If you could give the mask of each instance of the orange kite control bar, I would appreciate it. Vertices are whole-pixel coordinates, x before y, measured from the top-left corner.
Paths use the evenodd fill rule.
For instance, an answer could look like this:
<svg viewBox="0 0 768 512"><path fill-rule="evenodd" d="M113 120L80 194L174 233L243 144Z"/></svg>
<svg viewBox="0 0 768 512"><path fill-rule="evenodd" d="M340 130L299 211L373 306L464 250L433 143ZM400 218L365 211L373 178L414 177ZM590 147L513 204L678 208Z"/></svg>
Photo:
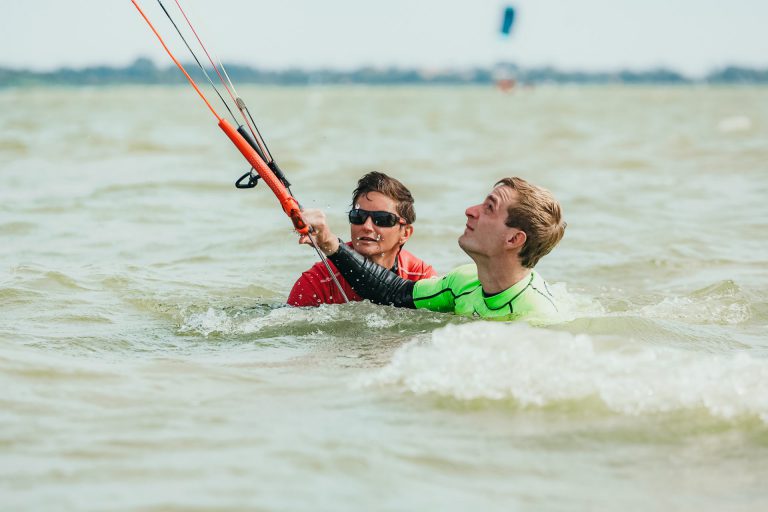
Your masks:
<svg viewBox="0 0 768 512"><path fill-rule="evenodd" d="M225 118L219 118L219 126L229 138L249 163L257 172L277 197L284 212L290 217L297 232L301 234L309 234L309 227L304 221L301 215L301 211L298 203L294 197L290 195L286 188L255 150L231 124Z"/></svg>

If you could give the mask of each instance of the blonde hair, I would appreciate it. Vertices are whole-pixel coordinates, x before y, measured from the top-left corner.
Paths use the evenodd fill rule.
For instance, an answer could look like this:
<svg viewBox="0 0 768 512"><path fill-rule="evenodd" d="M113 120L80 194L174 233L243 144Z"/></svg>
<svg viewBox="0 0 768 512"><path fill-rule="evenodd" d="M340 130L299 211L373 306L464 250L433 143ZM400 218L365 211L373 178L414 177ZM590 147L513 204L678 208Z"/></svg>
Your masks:
<svg viewBox="0 0 768 512"><path fill-rule="evenodd" d="M517 228L526 233L526 241L519 254L522 266L529 268L533 268L541 258L550 252L561 240L567 225L562 216L561 206L549 190L534 185L519 177L511 177L499 180L495 186L507 186L518 192L517 200L508 207L507 218L504 223L509 227Z"/></svg>

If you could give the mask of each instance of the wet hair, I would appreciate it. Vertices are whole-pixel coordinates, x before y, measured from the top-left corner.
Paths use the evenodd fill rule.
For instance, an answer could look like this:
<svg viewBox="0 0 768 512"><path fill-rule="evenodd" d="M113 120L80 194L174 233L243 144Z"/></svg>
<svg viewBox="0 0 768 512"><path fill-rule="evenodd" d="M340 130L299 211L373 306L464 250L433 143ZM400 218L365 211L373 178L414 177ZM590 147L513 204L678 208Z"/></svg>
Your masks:
<svg viewBox="0 0 768 512"><path fill-rule="evenodd" d="M541 258L550 252L559 242L562 238L567 225L562 216L561 206L549 190L531 184L519 177L510 177L498 181L495 186L507 186L517 191L517 199L508 208L505 224L509 227L513 227L521 230L526 233L526 241L521 250L519 256L523 267L533 268Z"/></svg>
<svg viewBox="0 0 768 512"><path fill-rule="evenodd" d="M416 219L413 196L409 190L400 181L381 172L369 172L360 178L354 191L352 197L352 208L354 208L360 197L366 195L371 192L377 192L386 196L395 201L397 214L401 217L409 224L413 224Z"/></svg>

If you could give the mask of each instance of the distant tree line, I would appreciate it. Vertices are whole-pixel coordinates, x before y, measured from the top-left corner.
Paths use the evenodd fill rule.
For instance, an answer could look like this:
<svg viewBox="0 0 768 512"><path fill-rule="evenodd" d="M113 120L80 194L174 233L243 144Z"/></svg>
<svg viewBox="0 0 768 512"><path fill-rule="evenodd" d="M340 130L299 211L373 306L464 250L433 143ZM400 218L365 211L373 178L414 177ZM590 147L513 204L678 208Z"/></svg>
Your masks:
<svg viewBox="0 0 768 512"><path fill-rule="evenodd" d="M644 71L594 72L563 71L550 67L524 69L511 64L501 64L494 69L480 68L464 70L435 70L367 67L349 71L292 69L277 71L232 64L226 69L234 82L273 85L306 85L351 84L391 85L442 84L449 85L472 84L492 84L501 69L505 77L512 77L519 83L539 84L544 83L595 84L683 84L700 83L723 84L768 84L768 69L762 70L732 66L713 71L702 79L694 80L672 70L662 68ZM0 67L0 87L39 85L63 85L68 86L138 84L178 84L186 81L174 66L159 68L148 58L138 58L130 65L123 67L95 66L77 69L63 68L47 72L4 68ZM187 65L189 71L199 71L195 65Z"/></svg>

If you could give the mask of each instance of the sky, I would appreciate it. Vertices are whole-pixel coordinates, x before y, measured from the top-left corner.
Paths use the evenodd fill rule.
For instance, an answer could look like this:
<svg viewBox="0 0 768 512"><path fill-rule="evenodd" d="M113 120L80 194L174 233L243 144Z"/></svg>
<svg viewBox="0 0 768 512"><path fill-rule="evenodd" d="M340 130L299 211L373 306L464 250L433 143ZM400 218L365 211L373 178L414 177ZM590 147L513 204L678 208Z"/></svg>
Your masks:
<svg viewBox="0 0 768 512"><path fill-rule="evenodd" d="M226 62L272 69L301 68L414 67L431 69L485 67L499 61L512 61L526 67L550 65L565 70L608 71L668 67L695 77L729 64L768 68L768 0L520 0L508 2L488 0L179 0L209 49ZM0 66L46 70L67 66L124 65L143 55L164 66L171 63L129 0L0 0ZM183 62L190 58L155 0L138 1ZM517 18L511 39L503 39L499 33L502 12L505 5L516 6ZM172 14L177 13L175 0L162 0Z"/></svg>

